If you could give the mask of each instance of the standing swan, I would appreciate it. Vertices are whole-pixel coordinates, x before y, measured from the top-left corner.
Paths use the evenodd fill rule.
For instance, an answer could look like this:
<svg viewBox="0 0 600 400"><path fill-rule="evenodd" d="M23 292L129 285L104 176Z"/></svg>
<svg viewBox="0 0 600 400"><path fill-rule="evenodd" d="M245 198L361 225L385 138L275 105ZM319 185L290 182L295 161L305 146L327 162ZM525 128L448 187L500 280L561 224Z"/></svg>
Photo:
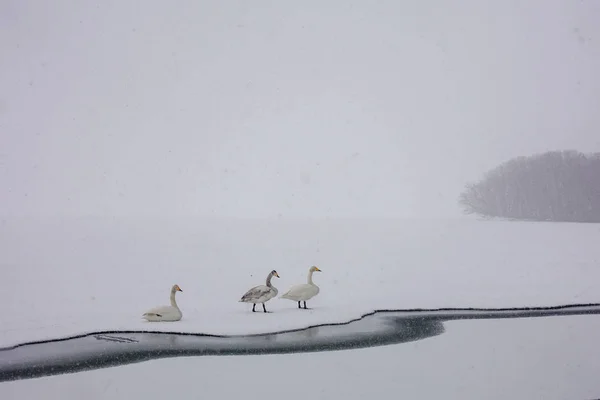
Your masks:
<svg viewBox="0 0 600 400"><path fill-rule="evenodd" d="M252 288L247 291L238 302L253 303L253 307L252 311L255 312L255 307L257 303L262 303L263 309L266 314L267 311L264 303L277 295L278 291L271 283L271 278L274 276L279 277L278 273L273 269L269 274L266 279L266 285L260 285Z"/></svg>
<svg viewBox="0 0 600 400"><path fill-rule="evenodd" d="M306 301L312 298L318 294L320 290L318 286L313 283L312 277L314 272L323 272L315 266L310 267L306 284L300 284L292 286L288 291L288 292L282 295L281 298L292 300L298 302L298 309L302 308L300 302L303 301L304 303L304 309L307 309Z"/></svg>
<svg viewBox="0 0 600 400"><path fill-rule="evenodd" d="M175 295L177 291L182 292L181 288L176 284L172 286L170 294L170 306L163 306L157 307L147 311L143 316L147 321L154 322L170 322L179 321L182 317L182 313L177 304L175 299Z"/></svg>

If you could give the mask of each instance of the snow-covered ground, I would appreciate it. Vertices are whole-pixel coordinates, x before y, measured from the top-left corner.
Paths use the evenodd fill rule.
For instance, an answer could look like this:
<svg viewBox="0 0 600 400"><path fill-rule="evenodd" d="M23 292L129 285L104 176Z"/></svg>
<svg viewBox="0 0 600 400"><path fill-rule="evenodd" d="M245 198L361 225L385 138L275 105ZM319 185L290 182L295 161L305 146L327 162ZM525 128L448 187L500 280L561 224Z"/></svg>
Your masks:
<svg viewBox="0 0 600 400"><path fill-rule="evenodd" d="M368 398L447 399L592 399L600 396L600 380L596 379L600 366L600 348L597 341L600 336L600 319L595 316L566 316L523 319L453 321L445 323L447 333L420 341L359 350L286 355L199 357L165 359L118 367L0 384L0 399L75 399L84 398L88 400L144 399L149 400L175 397L183 399L246 399L283 398L287 400L324 399L362 400Z"/></svg>
<svg viewBox="0 0 600 400"><path fill-rule="evenodd" d="M101 330L145 330L223 334L255 333L302 327L317 323L345 321L376 309L537 306L600 302L597 284L600 280L600 226L595 224L568 224L479 221L471 219L425 220L325 220L303 221L265 220L147 219L99 219L36 220L13 218L0 221L0 265L3 275L0 285L0 300L4 306L0 334L0 346ZM249 287L263 283L268 272L275 268L282 278L272 281L281 293L293 284L304 282L310 265L316 265L324 271L313 276L322 291L309 305L313 310L297 310L295 302L275 298L266 304L271 313L250 313L251 306L237 301ZM170 288L175 282L184 290L176 296L185 318L177 323L148 323L139 318L147 308L167 303Z"/></svg>

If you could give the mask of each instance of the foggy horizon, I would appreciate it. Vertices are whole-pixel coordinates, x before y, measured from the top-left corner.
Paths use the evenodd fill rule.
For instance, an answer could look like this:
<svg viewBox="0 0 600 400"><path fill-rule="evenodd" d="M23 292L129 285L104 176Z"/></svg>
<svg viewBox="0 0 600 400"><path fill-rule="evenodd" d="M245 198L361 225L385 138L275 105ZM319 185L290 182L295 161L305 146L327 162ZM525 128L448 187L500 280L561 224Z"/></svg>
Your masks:
<svg viewBox="0 0 600 400"><path fill-rule="evenodd" d="M555 150L599 151L600 57L600 2L530 1L436 3L436 7L415 1L349 4L341 1L292 3L188 1L174 5L153 1L140 5L110 1L105 3L9 1L0 4L0 43L4 51L0 66L0 173L2 215L183 215L217 217L453 217L462 215L457 199L465 184L510 158Z"/></svg>

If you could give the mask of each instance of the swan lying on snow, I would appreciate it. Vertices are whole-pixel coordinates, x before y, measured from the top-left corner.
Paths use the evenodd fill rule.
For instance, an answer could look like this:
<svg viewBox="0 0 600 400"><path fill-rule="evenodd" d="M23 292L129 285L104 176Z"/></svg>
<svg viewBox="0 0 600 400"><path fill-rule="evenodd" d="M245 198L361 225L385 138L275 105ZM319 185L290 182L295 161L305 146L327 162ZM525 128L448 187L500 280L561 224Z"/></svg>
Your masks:
<svg viewBox="0 0 600 400"><path fill-rule="evenodd" d="M292 300L298 302L298 309L302 308L300 302L303 301L304 303L304 309L307 309L306 301L312 298L318 294L320 290L318 286L313 282L312 277L314 272L322 272L320 269L313 265L309 270L308 276L306 284L299 284L291 287L286 293L281 296L281 298Z"/></svg>
<svg viewBox="0 0 600 400"><path fill-rule="evenodd" d="M170 294L170 306L163 306L157 307L147 311L143 316L147 321L154 322L170 322L179 321L182 317L182 313L177 304L175 299L175 295L177 291L182 292L181 288L176 284L172 286Z"/></svg>
<svg viewBox="0 0 600 400"><path fill-rule="evenodd" d="M255 307L257 303L262 303L263 309L266 314L267 311L264 303L277 295L278 291L271 283L271 278L274 276L279 277L278 273L273 269L269 274L266 279L266 285L260 285L252 288L247 291L238 302L254 303L253 304L252 312L256 312Z"/></svg>

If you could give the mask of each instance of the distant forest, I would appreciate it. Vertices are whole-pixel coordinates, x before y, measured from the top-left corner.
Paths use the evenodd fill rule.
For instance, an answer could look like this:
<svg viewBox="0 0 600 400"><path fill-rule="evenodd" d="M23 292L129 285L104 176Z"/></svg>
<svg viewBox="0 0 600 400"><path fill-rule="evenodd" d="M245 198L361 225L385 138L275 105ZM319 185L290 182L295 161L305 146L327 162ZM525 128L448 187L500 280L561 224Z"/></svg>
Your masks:
<svg viewBox="0 0 600 400"><path fill-rule="evenodd" d="M489 217L496 217L525 220L574 222L600 222L600 153L586 155L577 151L570 150L549 152L528 157L520 157L512 159L487 172L479 182L468 184L458 199L465 213Z"/></svg>

